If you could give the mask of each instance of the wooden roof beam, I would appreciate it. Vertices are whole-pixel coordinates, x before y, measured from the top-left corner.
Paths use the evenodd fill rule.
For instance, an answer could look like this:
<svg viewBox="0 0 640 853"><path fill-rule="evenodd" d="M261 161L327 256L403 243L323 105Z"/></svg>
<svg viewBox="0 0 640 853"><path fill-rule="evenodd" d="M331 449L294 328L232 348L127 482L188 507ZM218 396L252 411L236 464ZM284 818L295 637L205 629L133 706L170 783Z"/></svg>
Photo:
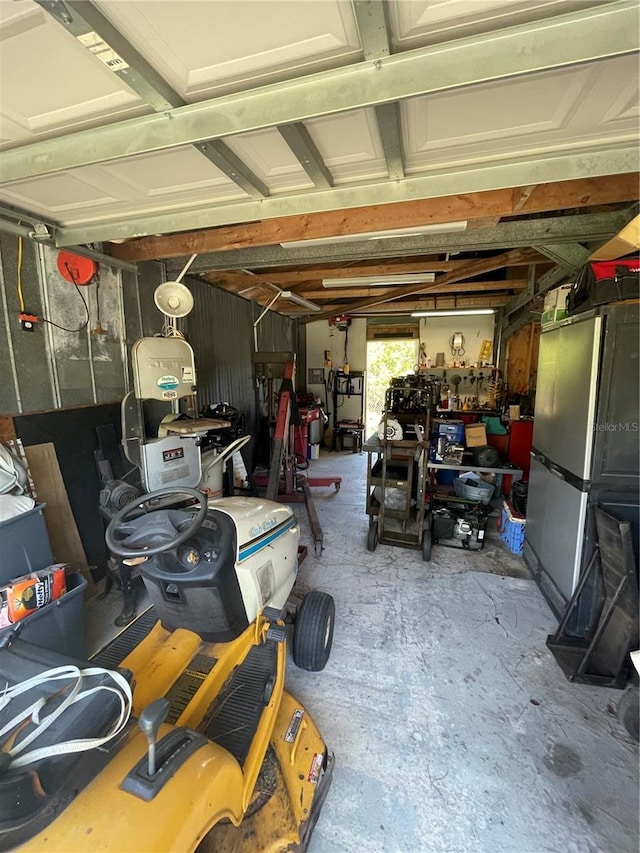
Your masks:
<svg viewBox="0 0 640 853"><path fill-rule="evenodd" d="M416 294L426 294L440 285L453 283L504 267L518 263L528 264L532 260L538 257L538 253L530 249L515 249L495 256L466 262L455 272L444 275L437 282L425 286L419 285L413 285L395 288L393 295L381 295L364 298L343 306L342 313L348 313L359 309L378 305L387 301ZM332 315L325 312L315 315L313 319L325 319Z"/></svg>
<svg viewBox="0 0 640 853"><path fill-rule="evenodd" d="M508 280L477 282L464 282L438 285L430 292L441 293L463 293L505 290L512 290L519 291L525 289L527 285L527 279ZM381 288L365 287L344 287L346 288L316 289L300 289L296 291L299 295L312 301L318 302L322 299L332 298L337 299L366 297L380 295ZM384 289L389 293L393 294L393 289Z"/></svg>
<svg viewBox="0 0 640 853"><path fill-rule="evenodd" d="M450 272L456 269L463 261L424 261L426 262L395 263L372 265L361 265L348 267L309 269L290 271L276 271L272 273L259 273L250 275L246 273L224 271L207 273L202 276L206 281L213 282L224 281L225 285L233 286L237 285L244 286L249 279L255 283L274 284L278 286L285 285L304 285L315 281L320 282L325 278L335 278L408 273L431 272Z"/></svg>
<svg viewBox="0 0 640 853"><path fill-rule="evenodd" d="M468 297L460 296L448 296L426 297L401 303L389 303L352 312L353 316L379 315L393 315L402 316L409 315L415 311L438 310L449 310L459 308L498 308L507 304L511 298L507 295L498 294L492 295L472 296ZM319 318L314 316L309 318L310 323Z"/></svg>
<svg viewBox="0 0 640 853"><path fill-rule="evenodd" d="M302 215L288 216L167 236L147 237L110 246L113 257L130 262L276 244L286 242L374 232L391 228L396 229L488 217L514 216L514 206L521 205L517 212L521 214L579 208L638 199L638 173L608 176L536 185L524 201L521 192L505 189L410 201Z"/></svg>

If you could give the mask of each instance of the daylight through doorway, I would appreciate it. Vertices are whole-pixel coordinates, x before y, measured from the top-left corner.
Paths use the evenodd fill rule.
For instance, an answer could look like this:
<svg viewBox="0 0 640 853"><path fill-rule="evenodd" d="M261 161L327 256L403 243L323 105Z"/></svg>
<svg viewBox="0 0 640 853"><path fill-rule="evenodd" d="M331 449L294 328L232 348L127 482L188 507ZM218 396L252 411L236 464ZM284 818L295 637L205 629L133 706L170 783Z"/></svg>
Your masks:
<svg viewBox="0 0 640 853"><path fill-rule="evenodd" d="M419 342L417 338L411 339L401 339L367 341L366 358L367 362L366 407L366 437L376 432L384 410L385 393L392 378L413 372L417 365Z"/></svg>

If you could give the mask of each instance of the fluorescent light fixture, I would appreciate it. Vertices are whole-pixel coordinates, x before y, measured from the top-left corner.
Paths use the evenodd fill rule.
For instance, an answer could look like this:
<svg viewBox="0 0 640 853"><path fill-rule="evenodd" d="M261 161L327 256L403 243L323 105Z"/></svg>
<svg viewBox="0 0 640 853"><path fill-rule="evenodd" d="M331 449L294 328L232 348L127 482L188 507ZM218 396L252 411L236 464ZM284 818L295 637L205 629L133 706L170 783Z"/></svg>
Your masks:
<svg viewBox="0 0 640 853"><path fill-rule="evenodd" d="M418 284L435 282L435 273L419 273L418 274L367 276L360 276L344 278L332 278L322 279L322 285L326 288L332 288L356 286L378 286Z"/></svg>
<svg viewBox="0 0 640 853"><path fill-rule="evenodd" d="M295 248L328 245L333 245L337 243L344 243L383 239L391 239L401 237L419 236L423 234L456 232L466 230L467 224L466 220L395 229L366 232L305 240L286 241L280 244L282 248Z"/></svg>
<svg viewBox="0 0 640 853"><path fill-rule="evenodd" d="M273 306L277 300L281 297L300 305L306 308L310 311L317 312L323 309L316 304L307 300L291 291L283 291L272 285L276 292L253 324L254 336L254 346L255 352L258 352L258 327L266 314Z"/></svg>
<svg viewBox="0 0 640 853"><path fill-rule="evenodd" d="M295 303L313 312L318 312L322 310L322 307L306 299L291 291L281 291L280 296L285 299Z"/></svg>
<svg viewBox="0 0 640 853"><path fill-rule="evenodd" d="M412 317L437 317L460 316L468 316L491 315L495 313L495 309L455 309L453 310L440 310L418 311L410 313Z"/></svg>

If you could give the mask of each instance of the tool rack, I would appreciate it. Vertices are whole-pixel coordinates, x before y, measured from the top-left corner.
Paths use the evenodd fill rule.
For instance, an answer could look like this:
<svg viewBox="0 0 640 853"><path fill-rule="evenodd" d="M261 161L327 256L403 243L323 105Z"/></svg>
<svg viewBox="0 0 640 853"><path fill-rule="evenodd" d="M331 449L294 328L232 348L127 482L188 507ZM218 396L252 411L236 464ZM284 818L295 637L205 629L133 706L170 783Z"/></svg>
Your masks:
<svg viewBox="0 0 640 853"><path fill-rule="evenodd" d="M349 436L352 443L352 450L360 450L362 433L364 426L365 373L361 371L352 371L348 373L341 371L332 371L332 378L332 450L343 449L343 436ZM344 421L339 416L339 410L345 399L357 398L359 402L359 412L357 420Z"/></svg>

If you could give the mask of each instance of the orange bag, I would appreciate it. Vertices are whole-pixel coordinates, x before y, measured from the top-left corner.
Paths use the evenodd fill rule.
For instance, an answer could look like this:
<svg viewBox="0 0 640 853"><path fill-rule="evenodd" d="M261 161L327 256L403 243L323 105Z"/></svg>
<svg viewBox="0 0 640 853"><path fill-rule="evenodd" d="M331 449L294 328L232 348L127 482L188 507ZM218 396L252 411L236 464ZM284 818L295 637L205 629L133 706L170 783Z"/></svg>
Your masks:
<svg viewBox="0 0 640 853"><path fill-rule="evenodd" d="M0 628L19 621L37 610L61 597L66 591L66 564L55 564L44 569L15 579L0 589Z"/></svg>

